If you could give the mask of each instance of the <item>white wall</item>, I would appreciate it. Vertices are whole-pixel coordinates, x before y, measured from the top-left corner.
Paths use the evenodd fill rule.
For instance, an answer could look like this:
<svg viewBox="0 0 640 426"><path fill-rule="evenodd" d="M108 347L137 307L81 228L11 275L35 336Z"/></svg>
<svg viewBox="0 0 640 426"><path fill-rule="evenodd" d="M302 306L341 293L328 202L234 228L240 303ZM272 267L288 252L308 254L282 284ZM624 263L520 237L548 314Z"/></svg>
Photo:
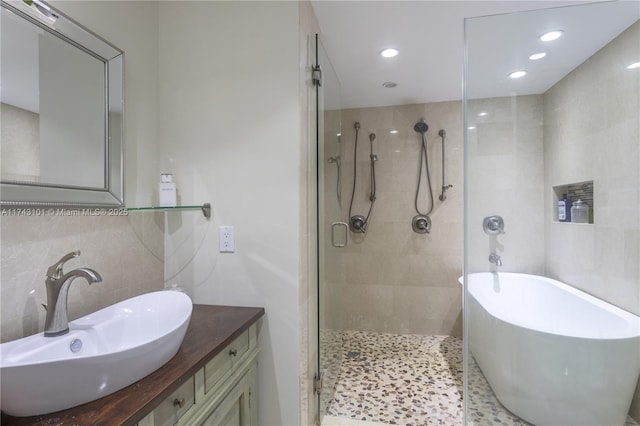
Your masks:
<svg viewBox="0 0 640 426"><path fill-rule="evenodd" d="M162 171L173 173L182 204L212 203L214 217L207 223L198 215L185 214L170 219L167 230L165 275L168 279L187 287L197 303L263 306L267 311L259 333L259 425L294 425L300 423L299 393L300 337L299 316L301 221L301 143L299 89L298 2L159 2L159 110ZM219 225L235 226L236 252L223 254L217 252L217 229Z"/></svg>

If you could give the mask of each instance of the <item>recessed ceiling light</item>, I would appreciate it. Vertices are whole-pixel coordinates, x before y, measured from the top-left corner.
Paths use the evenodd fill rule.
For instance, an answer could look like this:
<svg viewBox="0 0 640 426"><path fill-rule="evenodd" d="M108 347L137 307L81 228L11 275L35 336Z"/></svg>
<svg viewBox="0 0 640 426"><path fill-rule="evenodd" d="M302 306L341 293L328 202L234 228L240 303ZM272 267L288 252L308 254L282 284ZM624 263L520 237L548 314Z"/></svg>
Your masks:
<svg viewBox="0 0 640 426"><path fill-rule="evenodd" d="M539 52L541 53L536 53L529 56L529 59L532 60L538 60L543 58L547 55L546 54L545 52Z"/></svg>
<svg viewBox="0 0 640 426"><path fill-rule="evenodd" d="M488 114L488 112L483 112L485 111L481 112L477 115L481 117L489 115Z"/></svg>
<svg viewBox="0 0 640 426"><path fill-rule="evenodd" d="M468 126L467 129L469 130L473 130L477 128L474 126Z"/></svg>
<svg viewBox="0 0 640 426"><path fill-rule="evenodd" d="M512 72L509 75L510 78L514 79L518 79L524 77L527 73L527 72L523 70L520 70Z"/></svg>
<svg viewBox="0 0 640 426"><path fill-rule="evenodd" d="M560 30L554 30L545 33L538 37L541 41L546 42L552 41L557 39L563 35L564 31Z"/></svg>
<svg viewBox="0 0 640 426"><path fill-rule="evenodd" d="M388 133L393 134L397 134L398 132L398 130L390 130L390 132Z"/></svg>
<svg viewBox="0 0 640 426"><path fill-rule="evenodd" d="M383 87L388 88L394 88L398 85L394 82L388 81L382 84Z"/></svg>
<svg viewBox="0 0 640 426"><path fill-rule="evenodd" d="M626 67L628 69L635 69L640 68L640 62L636 62L634 63L633 63Z"/></svg>
<svg viewBox="0 0 640 426"><path fill-rule="evenodd" d="M380 55L385 58L391 58L397 56L399 52L397 49L391 48L387 48L380 51Z"/></svg>

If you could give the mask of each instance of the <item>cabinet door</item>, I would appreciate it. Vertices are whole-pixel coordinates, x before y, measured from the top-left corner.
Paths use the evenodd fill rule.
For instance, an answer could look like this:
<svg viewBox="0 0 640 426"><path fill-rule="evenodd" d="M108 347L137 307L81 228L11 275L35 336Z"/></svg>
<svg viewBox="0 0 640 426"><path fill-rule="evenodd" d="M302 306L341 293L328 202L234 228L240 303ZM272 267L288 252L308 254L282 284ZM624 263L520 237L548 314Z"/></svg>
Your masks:
<svg viewBox="0 0 640 426"><path fill-rule="evenodd" d="M252 381L253 371L249 371L225 397L215 409L202 423L203 426L251 426L255 424L255 420L252 417L251 405L255 403L251 399L253 398L252 389Z"/></svg>
<svg viewBox="0 0 640 426"><path fill-rule="evenodd" d="M221 407L215 411L207 418L203 424L203 426L238 426L242 425L242 406L244 403L240 397L239 399L234 402L231 407L226 407L228 410L225 415L223 407Z"/></svg>

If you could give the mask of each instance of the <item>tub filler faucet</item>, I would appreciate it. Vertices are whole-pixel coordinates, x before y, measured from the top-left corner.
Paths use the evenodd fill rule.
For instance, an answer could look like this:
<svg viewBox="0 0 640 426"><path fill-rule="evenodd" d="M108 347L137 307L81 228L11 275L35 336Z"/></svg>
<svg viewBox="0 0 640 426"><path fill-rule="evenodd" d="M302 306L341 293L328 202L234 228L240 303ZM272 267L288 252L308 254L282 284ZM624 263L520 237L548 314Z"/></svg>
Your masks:
<svg viewBox="0 0 640 426"><path fill-rule="evenodd" d="M87 268L81 268L75 269L65 274L63 272L63 266L65 262L80 255L80 251L74 251L64 256L56 263L48 268L47 273L47 278L45 282L47 294L47 305L44 305L46 312L46 316L44 332L44 337L54 337L63 335L69 333L67 306L67 298L70 285L77 278L81 277L86 279L89 284L102 281L102 277L94 270Z"/></svg>
<svg viewBox="0 0 640 426"><path fill-rule="evenodd" d="M496 265L497 266L502 266L502 264L501 257L495 253L491 253L488 258L489 262Z"/></svg>

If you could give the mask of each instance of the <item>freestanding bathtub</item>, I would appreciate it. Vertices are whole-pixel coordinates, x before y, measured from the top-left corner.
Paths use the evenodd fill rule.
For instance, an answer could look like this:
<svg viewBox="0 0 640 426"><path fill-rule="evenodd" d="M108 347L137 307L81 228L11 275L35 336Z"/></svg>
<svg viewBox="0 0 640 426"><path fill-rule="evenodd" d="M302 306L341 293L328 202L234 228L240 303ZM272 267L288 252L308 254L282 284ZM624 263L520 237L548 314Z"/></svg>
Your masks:
<svg viewBox="0 0 640 426"><path fill-rule="evenodd" d="M468 331L469 349L499 401L509 410L523 419L538 426L552 425L557 426L622 426L625 422L640 372L640 317L636 316L556 280L537 276L512 273L474 273L468 275L466 285L469 291L467 314L470 318Z"/></svg>

